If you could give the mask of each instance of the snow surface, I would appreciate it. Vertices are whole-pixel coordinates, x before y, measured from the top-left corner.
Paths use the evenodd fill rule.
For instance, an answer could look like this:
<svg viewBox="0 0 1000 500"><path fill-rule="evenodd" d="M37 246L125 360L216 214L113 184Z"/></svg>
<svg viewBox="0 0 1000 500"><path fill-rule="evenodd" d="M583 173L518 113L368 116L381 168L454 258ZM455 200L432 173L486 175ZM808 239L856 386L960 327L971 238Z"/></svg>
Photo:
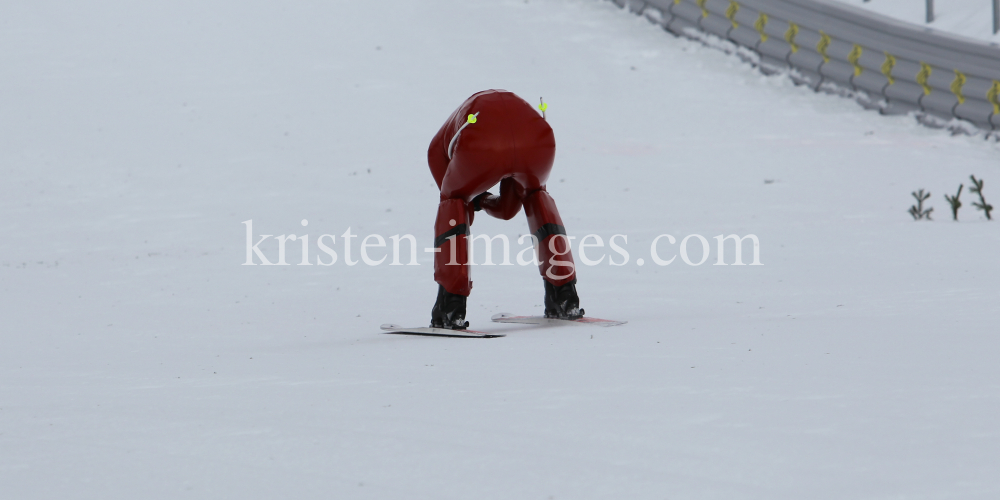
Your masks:
<svg viewBox="0 0 1000 500"><path fill-rule="evenodd" d="M926 0L836 0L924 27L995 43L1000 43L1000 34L993 34L993 0L933 0L934 20L930 23L926 23Z"/></svg>
<svg viewBox="0 0 1000 500"><path fill-rule="evenodd" d="M329 498L988 499L1000 496L999 222L986 222L966 188L960 223L951 222L943 197L974 174L985 179L987 201L1000 202L1000 150L995 143L922 127L909 117L881 117L848 99L814 93L780 76L764 77L737 58L669 34L609 3L586 0L311 2L108 2L6 2L0 8L0 173L0 312L0 497L24 499ZM628 265L580 267L581 304L595 317L630 320L624 327L535 328L488 323L493 312L540 313L543 284L533 267L478 266L468 312L472 327L509 334L494 340L381 335L380 323L427 324L435 292L429 254L419 252L419 266L345 266L341 233L413 234L429 247L438 194L425 162L426 144L445 118L467 96L484 88L506 88L532 100L544 95L559 147L550 187L572 235L627 233ZM762 266L714 266L715 250L706 264L655 266L648 256L653 237L752 233L760 237ZM244 266L247 219L257 235L306 234L327 234L337 234L338 262L332 266ZM523 215L510 222L477 217L476 233L519 235L527 230ZM918 187L932 191L933 222L914 222L906 212ZM260 247L273 260L278 252L273 239ZM298 263L298 242L289 242L289 262ZM660 240L664 258L678 250Z"/></svg>

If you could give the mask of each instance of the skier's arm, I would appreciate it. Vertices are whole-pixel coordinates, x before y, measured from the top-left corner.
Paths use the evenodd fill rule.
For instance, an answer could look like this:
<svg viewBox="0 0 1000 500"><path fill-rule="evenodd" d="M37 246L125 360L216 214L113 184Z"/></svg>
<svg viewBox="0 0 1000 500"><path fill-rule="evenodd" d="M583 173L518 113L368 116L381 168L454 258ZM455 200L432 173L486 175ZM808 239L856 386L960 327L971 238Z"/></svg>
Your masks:
<svg viewBox="0 0 1000 500"><path fill-rule="evenodd" d="M513 178L505 178L500 182L499 196L488 193L483 193L474 200L476 207L484 210L493 217L505 220L509 220L519 213L522 204L521 199L516 190L516 184Z"/></svg>

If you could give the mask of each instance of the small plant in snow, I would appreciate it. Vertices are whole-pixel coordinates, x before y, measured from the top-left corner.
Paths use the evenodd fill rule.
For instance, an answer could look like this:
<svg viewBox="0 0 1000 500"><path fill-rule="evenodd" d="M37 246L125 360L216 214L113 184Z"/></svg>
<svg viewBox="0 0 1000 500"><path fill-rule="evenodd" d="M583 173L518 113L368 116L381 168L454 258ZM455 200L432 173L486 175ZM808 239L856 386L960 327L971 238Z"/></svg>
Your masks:
<svg viewBox="0 0 1000 500"><path fill-rule="evenodd" d="M916 192L911 193L913 197L917 200L917 205L911 206L908 212L914 217L914 220L918 220L926 218L928 220L932 220L930 214L933 210L933 208L923 209L923 202L928 199L931 195L930 193L924 193L924 189L921 189Z"/></svg>
<svg viewBox="0 0 1000 500"><path fill-rule="evenodd" d="M949 203L951 207L953 214L953 218L956 222L958 220L957 216L959 208L963 205L962 204L959 199L964 185L960 183L960 186L955 196L951 196L947 194L943 195Z"/></svg>
<svg viewBox="0 0 1000 500"><path fill-rule="evenodd" d="M977 180L973 175L969 175L975 187L970 188L970 192L974 193L979 195L980 202L973 202L973 205L979 209L984 211L988 220L991 220L990 212L993 208L992 206L986 203L982 193L982 189L984 181L981 179Z"/></svg>

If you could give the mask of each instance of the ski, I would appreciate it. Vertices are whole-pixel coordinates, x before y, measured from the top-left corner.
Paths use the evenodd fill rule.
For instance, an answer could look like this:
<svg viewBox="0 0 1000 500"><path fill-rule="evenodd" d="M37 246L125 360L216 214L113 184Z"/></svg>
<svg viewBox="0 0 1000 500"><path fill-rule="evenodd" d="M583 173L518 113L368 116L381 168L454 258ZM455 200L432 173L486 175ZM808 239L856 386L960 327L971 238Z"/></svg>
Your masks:
<svg viewBox="0 0 1000 500"><path fill-rule="evenodd" d="M590 325L608 327L622 325L628 322L624 321L611 320L587 317L583 317L576 320L567 320L551 318L547 318L543 316L520 316L508 313L500 313L492 316L492 321L500 323L512 323L534 325Z"/></svg>
<svg viewBox="0 0 1000 500"><path fill-rule="evenodd" d="M472 338L493 338L506 336L506 334L484 332L472 330L455 330L442 328L422 327L415 327L411 328L393 324L382 324L381 328L385 333L394 334L434 336Z"/></svg>

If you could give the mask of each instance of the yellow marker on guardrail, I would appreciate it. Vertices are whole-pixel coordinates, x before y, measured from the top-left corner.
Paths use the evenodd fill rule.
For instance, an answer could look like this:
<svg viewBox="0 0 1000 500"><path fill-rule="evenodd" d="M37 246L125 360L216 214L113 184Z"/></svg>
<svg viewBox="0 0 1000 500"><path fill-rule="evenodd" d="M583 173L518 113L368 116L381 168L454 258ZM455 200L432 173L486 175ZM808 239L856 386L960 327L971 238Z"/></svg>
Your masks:
<svg viewBox="0 0 1000 500"><path fill-rule="evenodd" d="M829 62L830 59L826 52L831 42L831 37L823 31L819 31L821 37L817 44L817 51L823 58L825 63Z"/></svg>
<svg viewBox="0 0 1000 500"><path fill-rule="evenodd" d="M925 95L929 95L932 91L932 87L929 86L927 82L932 72L932 67L924 62L920 62L921 68L916 77L916 81L922 88Z"/></svg>
<svg viewBox="0 0 1000 500"><path fill-rule="evenodd" d="M991 88L987 92L986 96L988 101L993 105L994 114L1000 114L1000 81L993 80Z"/></svg>
<svg viewBox="0 0 1000 500"><path fill-rule="evenodd" d="M863 49L859 44L854 44L851 51L848 55L848 60L854 68L854 77L861 75L863 71L863 67L858 63L863 51Z"/></svg>
<svg viewBox="0 0 1000 500"><path fill-rule="evenodd" d="M892 76L892 71L896 63L896 60L894 56L887 52L884 52L886 58L881 66L881 70L882 74L886 77L888 81L888 85L891 85L895 83L895 79L893 75Z"/></svg>
<svg viewBox="0 0 1000 500"><path fill-rule="evenodd" d="M789 43L791 47L791 51L794 53L798 51L798 47L796 43L795 44L795 39L799 31L799 27L794 23L789 22L789 26L785 34L785 40Z"/></svg>
<svg viewBox="0 0 1000 500"><path fill-rule="evenodd" d="M951 84L950 89L957 98L959 104L963 104L965 102L965 98L962 93L962 89L965 84L967 80L966 76L962 73L957 70L954 70L955 74L955 78Z"/></svg>
<svg viewBox="0 0 1000 500"><path fill-rule="evenodd" d="M730 0L730 3L725 13L726 17L732 24L733 28L737 28L738 24L735 20L735 16L738 11L740 7L738 3L733 0Z"/></svg>
<svg viewBox="0 0 1000 500"><path fill-rule="evenodd" d="M768 39L768 35L764 31L766 25L768 21L768 17L765 13L761 12L758 17L754 24L755 29L760 35L762 44Z"/></svg>

